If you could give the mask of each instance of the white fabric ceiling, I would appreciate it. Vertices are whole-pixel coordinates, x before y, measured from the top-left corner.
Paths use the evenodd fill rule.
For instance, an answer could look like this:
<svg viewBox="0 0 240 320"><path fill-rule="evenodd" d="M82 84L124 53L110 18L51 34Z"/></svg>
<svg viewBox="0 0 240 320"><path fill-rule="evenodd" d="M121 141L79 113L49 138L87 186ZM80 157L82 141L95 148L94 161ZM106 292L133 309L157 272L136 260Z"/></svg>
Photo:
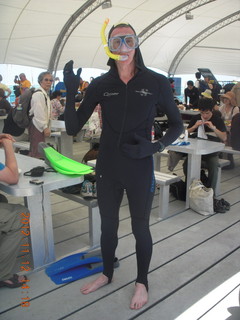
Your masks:
<svg viewBox="0 0 240 320"><path fill-rule="evenodd" d="M99 4L103 1L59 0L0 0L0 64L16 64L47 69L55 42L63 27L71 16L75 12L82 6L91 3ZM57 68L61 70L67 61L71 59L75 62L74 66L105 69L107 58L101 45L100 30L106 17L110 19L109 29L112 24L122 21L132 23L138 35L152 23L181 4L200 3L204 1L158 0L112 0L112 8L103 10L100 6L90 14L77 26L68 39L61 54ZM190 11L195 18L187 21L184 13L153 33L140 45L145 64L149 67L157 68L166 72L170 72L170 67L180 49L204 29L209 28L220 20L240 12L240 0L215 0ZM175 70L175 74L184 74L195 73L199 67L208 68L215 74L240 76L240 19L212 33L193 46L179 62Z"/></svg>

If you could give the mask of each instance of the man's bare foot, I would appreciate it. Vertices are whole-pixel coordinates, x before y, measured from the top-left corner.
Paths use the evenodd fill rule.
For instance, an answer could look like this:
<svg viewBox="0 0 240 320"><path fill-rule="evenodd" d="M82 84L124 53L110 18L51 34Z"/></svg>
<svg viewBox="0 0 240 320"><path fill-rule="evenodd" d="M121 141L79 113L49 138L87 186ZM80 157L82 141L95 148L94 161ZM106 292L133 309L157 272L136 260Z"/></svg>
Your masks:
<svg viewBox="0 0 240 320"><path fill-rule="evenodd" d="M87 294L95 291L105 285L108 284L108 277L107 277L103 274L98 277L98 278L93 281L88 283L81 288L80 290L82 294Z"/></svg>
<svg viewBox="0 0 240 320"><path fill-rule="evenodd" d="M138 283L137 282L135 286L135 290L130 306L131 309L135 309L136 310L142 308L148 301L148 293L144 284Z"/></svg>

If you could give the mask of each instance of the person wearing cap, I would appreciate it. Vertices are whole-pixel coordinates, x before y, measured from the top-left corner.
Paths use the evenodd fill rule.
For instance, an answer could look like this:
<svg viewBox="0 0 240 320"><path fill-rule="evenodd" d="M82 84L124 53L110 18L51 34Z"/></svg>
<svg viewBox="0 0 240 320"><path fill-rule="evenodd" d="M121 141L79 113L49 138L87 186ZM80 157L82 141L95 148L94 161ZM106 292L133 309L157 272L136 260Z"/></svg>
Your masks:
<svg viewBox="0 0 240 320"><path fill-rule="evenodd" d="M210 89L206 89L205 91L200 94L205 98L212 99L213 99L212 96L212 91Z"/></svg>
<svg viewBox="0 0 240 320"><path fill-rule="evenodd" d="M55 85L54 91L60 91L61 93L61 97L66 97L66 89L65 85L63 81L60 81L59 77L57 77L56 76L55 81L57 81L57 83Z"/></svg>
<svg viewBox="0 0 240 320"><path fill-rule="evenodd" d="M2 83L2 79L3 80L1 73L0 76L0 89L2 89L6 92L8 92L8 95L7 93L6 98L8 98L11 94L12 92L10 88L6 85Z"/></svg>
<svg viewBox="0 0 240 320"><path fill-rule="evenodd" d="M213 110L213 112L217 115L221 117L221 114L219 110L219 107L215 99L213 99L212 95L212 91L210 89L206 89L205 91L201 93L202 98L207 99L209 99L213 100L214 105Z"/></svg>
<svg viewBox="0 0 240 320"><path fill-rule="evenodd" d="M212 92L212 96L215 101L219 102L219 95L220 91L222 88L222 86L215 80L214 80L207 76L204 76L205 89L210 89ZM204 85L203 86L204 88Z"/></svg>
<svg viewBox="0 0 240 320"><path fill-rule="evenodd" d="M119 210L125 191L128 199L132 230L136 242L137 276L133 296L130 303L130 309L139 309L148 302L148 273L152 252L152 240L149 225L150 212L155 191L155 183L153 163L153 153L164 151L165 147L173 142L183 132L183 125L180 114L174 101L171 87L167 78L146 68L139 48L139 41L135 31L130 24L121 23L112 27L109 33L108 44L109 52L106 53L110 56L108 63L110 70L102 76L96 78L89 84L83 102L76 112L75 107L75 98L79 85L79 80L81 69L78 69L77 74L73 74L73 61L68 62L64 68L64 80L67 90L65 116L66 131L70 135L76 135L87 121L97 105L101 104L102 116L102 130L96 168L98 202L101 218L101 248L103 260L103 273L94 280L81 287L82 294L88 294L112 282L115 252L118 242ZM151 138L152 127L157 109L158 104L169 119L169 128L162 138L152 143Z"/></svg>
<svg viewBox="0 0 240 320"><path fill-rule="evenodd" d="M2 89L0 89L0 109L5 110L6 114L8 114L10 112L11 108L11 106L8 100L6 100L5 91Z"/></svg>
<svg viewBox="0 0 240 320"><path fill-rule="evenodd" d="M220 113L221 111L222 117L222 118L227 126L231 123L232 118L235 114L239 113L239 109L237 106L237 105L234 92L230 91L229 91L219 97L221 100L223 104L219 108Z"/></svg>

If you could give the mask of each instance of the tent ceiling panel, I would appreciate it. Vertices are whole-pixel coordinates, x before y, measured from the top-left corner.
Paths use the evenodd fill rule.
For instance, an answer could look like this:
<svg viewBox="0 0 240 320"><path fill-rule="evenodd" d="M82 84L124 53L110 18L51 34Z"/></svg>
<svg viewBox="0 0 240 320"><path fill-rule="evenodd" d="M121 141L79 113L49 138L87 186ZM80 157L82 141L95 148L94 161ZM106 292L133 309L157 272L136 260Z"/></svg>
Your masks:
<svg viewBox="0 0 240 320"><path fill-rule="evenodd" d="M63 27L74 12L91 1L75 0L0 0L0 26L1 30L0 41L0 63L16 64L37 67L47 69L55 42ZM107 58L104 52L99 35L102 24L106 17L110 17L110 25L117 22L122 21L131 23L138 34L156 20L180 5L185 3L189 4L193 1L168 0L112 0L112 8L104 10L100 6L89 15L77 26L68 39L62 51L58 65L59 71L69 59L74 59L76 66L106 69ZM152 34L141 44L141 49L146 65L168 71L175 56L180 49L197 34L207 27L215 23L224 17L240 10L240 0L216 0L192 10L193 20L186 20L184 15L178 17ZM237 21L210 35L195 46L181 60L176 70L176 74L185 73L194 73L199 66L209 68L217 74L225 74L240 76L239 68L240 54L240 21Z"/></svg>
<svg viewBox="0 0 240 320"><path fill-rule="evenodd" d="M231 51L223 49L218 49L214 48L214 49L209 48L209 49L195 47L187 54L186 54L178 68L178 74L191 74L194 67L196 72L197 71L195 67L196 66L199 68L205 68L206 65L211 65L211 71L215 74L219 74L219 65L223 65L224 70L227 65L226 73L221 73L227 75L240 75L239 58L239 53L236 51Z"/></svg>

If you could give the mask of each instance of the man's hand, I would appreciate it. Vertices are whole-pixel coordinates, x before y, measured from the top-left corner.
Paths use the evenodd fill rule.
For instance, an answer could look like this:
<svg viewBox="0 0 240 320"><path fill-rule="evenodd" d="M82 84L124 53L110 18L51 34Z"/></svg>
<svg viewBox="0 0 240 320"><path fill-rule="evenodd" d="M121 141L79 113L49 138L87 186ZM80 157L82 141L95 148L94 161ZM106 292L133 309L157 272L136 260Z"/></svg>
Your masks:
<svg viewBox="0 0 240 320"><path fill-rule="evenodd" d="M122 149L123 153L128 157L134 159L141 159L150 156L159 151L161 151L164 149L164 145L159 142L160 141L153 143L151 142L145 138L142 137L136 134L134 135L135 143L133 144L126 144L128 143L123 144Z"/></svg>
<svg viewBox="0 0 240 320"><path fill-rule="evenodd" d="M73 71L73 60L70 60L65 66L63 72L64 78L64 82L66 87L67 93L67 95L73 95L75 96L77 94L80 83L80 75L82 71L82 67L77 70L77 74L75 75Z"/></svg>
<svg viewBox="0 0 240 320"><path fill-rule="evenodd" d="M197 120L199 121L196 121L195 125L191 128L196 129L204 123L202 120Z"/></svg>
<svg viewBox="0 0 240 320"><path fill-rule="evenodd" d="M213 130L213 129L217 129L216 128L212 123L211 121L206 121L203 123L209 127L209 128Z"/></svg>

